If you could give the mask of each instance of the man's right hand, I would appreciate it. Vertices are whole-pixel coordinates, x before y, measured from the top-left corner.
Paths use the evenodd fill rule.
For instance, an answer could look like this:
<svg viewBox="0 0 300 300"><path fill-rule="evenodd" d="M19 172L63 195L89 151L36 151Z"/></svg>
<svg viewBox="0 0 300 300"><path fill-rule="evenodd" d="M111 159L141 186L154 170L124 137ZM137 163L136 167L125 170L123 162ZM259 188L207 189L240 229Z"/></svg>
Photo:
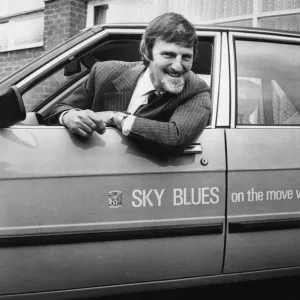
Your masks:
<svg viewBox="0 0 300 300"><path fill-rule="evenodd" d="M62 116L62 124L67 128L73 133L81 136L86 137L90 135L95 131L99 133L99 134L103 134L106 130L106 125L103 121L101 117L94 112L90 110L71 110Z"/></svg>

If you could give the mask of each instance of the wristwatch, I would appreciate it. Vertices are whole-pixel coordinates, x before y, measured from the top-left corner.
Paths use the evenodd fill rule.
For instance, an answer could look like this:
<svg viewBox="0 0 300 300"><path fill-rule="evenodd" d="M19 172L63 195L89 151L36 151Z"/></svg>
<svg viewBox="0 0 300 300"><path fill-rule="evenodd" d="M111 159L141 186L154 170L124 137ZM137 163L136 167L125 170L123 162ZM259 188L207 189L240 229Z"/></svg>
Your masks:
<svg viewBox="0 0 300 300"><path fill-rule="evenodd" d="M121 124L123 120L124 119L130 115L130 113L126 111L122 112L116 111L112 114L111 120L113 125L117 126L120 130L121 128Z"/></svg>

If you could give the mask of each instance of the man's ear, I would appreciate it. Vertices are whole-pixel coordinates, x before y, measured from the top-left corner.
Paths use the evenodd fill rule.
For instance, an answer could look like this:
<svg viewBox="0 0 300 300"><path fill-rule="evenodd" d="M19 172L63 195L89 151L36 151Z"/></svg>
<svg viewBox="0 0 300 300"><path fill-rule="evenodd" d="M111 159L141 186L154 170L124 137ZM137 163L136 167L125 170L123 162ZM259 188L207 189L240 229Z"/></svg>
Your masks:
<svg viewBox="0 0 300 300"><path fill-rule="evenodd" d="M144 62L148 62L149 63L152 59L152 53L149 53L147 48L146 45L145 39L143 38L140 44L140 52L142 55L142 57ZM152 48L150 51L152 52Z"/></svg>
<svg viewBox="0 0 300 300"><path fill-rule="evenodd" d="M150 62L150 57L148 52L144 44L141 52L144 60L148 62Z"/></svg>
<svg viewBox="0 0 300 300"><path fill-rule="evenodd" d="M148 53L144 53L143 56L146 61L150 62L150 59L148 55L146 54Z"/></svg>

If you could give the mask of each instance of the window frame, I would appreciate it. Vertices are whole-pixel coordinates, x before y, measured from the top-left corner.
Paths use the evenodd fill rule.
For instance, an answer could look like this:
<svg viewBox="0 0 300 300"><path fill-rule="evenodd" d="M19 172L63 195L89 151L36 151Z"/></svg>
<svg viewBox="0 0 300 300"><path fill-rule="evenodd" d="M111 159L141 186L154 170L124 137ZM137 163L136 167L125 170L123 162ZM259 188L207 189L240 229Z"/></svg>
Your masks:
<svg viewBox="0 0 300 300"><path fill-rule="evenodd" d="M44 65L23 79L16 85L23 95L34 86L43 80L43 79L62 67L65 64L77 59L85 52L90 51L86 49L93 49L96 44L100 44L103 39L108 39L111 35L113 40L115 35L121 35L127 36L132 35L137 35L141 36L145 29L126 29L106 28L106 29L85 40L80 42L69 50L62 53L58 56L50 60ZM210 128L216 128L216 118L218 97L219 85L220 61L221 55L221 32L209 31L198 30L196 35L200 38L211 38L213 42L212 56L211 61L211 84L212 88L211 99L213 108L210 123L207 127ZM38 110L34 109L34 112L45 113L51 106L51 102L46 104L45 100L38 108Z"/></svg>

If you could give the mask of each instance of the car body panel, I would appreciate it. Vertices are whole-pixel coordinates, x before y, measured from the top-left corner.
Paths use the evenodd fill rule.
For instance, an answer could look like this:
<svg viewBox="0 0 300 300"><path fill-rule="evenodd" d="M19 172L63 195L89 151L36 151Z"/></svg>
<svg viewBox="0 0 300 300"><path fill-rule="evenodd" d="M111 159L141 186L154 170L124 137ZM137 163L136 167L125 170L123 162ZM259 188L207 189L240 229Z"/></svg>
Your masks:
<svg viewBox="0 0 300 300"><path fill-rule="evenodd" d="M299 188L300 182L299 177L300 159L295 150L299 147L300 139L300 132L296 129L267 129L241 129L235 130L226 130L226 135L228 151L228 200L227 205L228 236L224 272L228 273L235 272L241 272L300 265L300 255L299 251L300 243L300 192Z"/></svg>
<svg viewBox="0 0 300 300"><path fill-rule="evenodd" d="M299 127L276 125L270 116L270 112L276 113L276 107L266 113L266 103L272 104L273 99L271 87L271 82L276 80L281 84L295 80L296 59L292 71L288 72L288 66L294 63L286 59L288 47L294 54L300 39L288 36L259 34L254 32L250 33L233 32L229 34L231 81L231 129L226 130L227 161L228 166L227 215L227 227L226 252L224 264L224 273L242 272L299 266L300 262L299 250L300 244L299 233L300 227L299 202L297 194L299 183L298 177L299 161L298 157L299 141ZM237 126L237 116L239 97L240 79L247 79L260 84L260 90L248 89L251 96L255 94L263 101L264 117L268 126L262 124ZM286 90L295 94L295 82ZM244 104L248 105L251 100L249 96ZM285 101L289 98L280 91ZM286 107L286 111L291 110L291 105ZM270 56L270 49L274 50Z"/></svg>
<svg viewBox="0 0 300 300"><path fill-rule="evenodd" d="M217 274L221 274L224 246L225 199L225 167L224 130L207 130L197 142L204 143L203 154L192 154L177 156L165 156L151 154L114 129L109 129L103 137L95 133L89 140L73 136L64 127L28 127L16 126L9 129L1 129L0 134L1 147L8 150L3 157L1 174L0 265L9 272L3 274L0 283L0 293L19 293L90 287ZM122 191L122 204L118 207L110 207L109 203L111 191ZM200 162L204 155L210 164L203 166ZM81 275L72 277L69 273ZM29 275L28 270L36 270ZM26 241L27 236L32 242Z"/></svg>

